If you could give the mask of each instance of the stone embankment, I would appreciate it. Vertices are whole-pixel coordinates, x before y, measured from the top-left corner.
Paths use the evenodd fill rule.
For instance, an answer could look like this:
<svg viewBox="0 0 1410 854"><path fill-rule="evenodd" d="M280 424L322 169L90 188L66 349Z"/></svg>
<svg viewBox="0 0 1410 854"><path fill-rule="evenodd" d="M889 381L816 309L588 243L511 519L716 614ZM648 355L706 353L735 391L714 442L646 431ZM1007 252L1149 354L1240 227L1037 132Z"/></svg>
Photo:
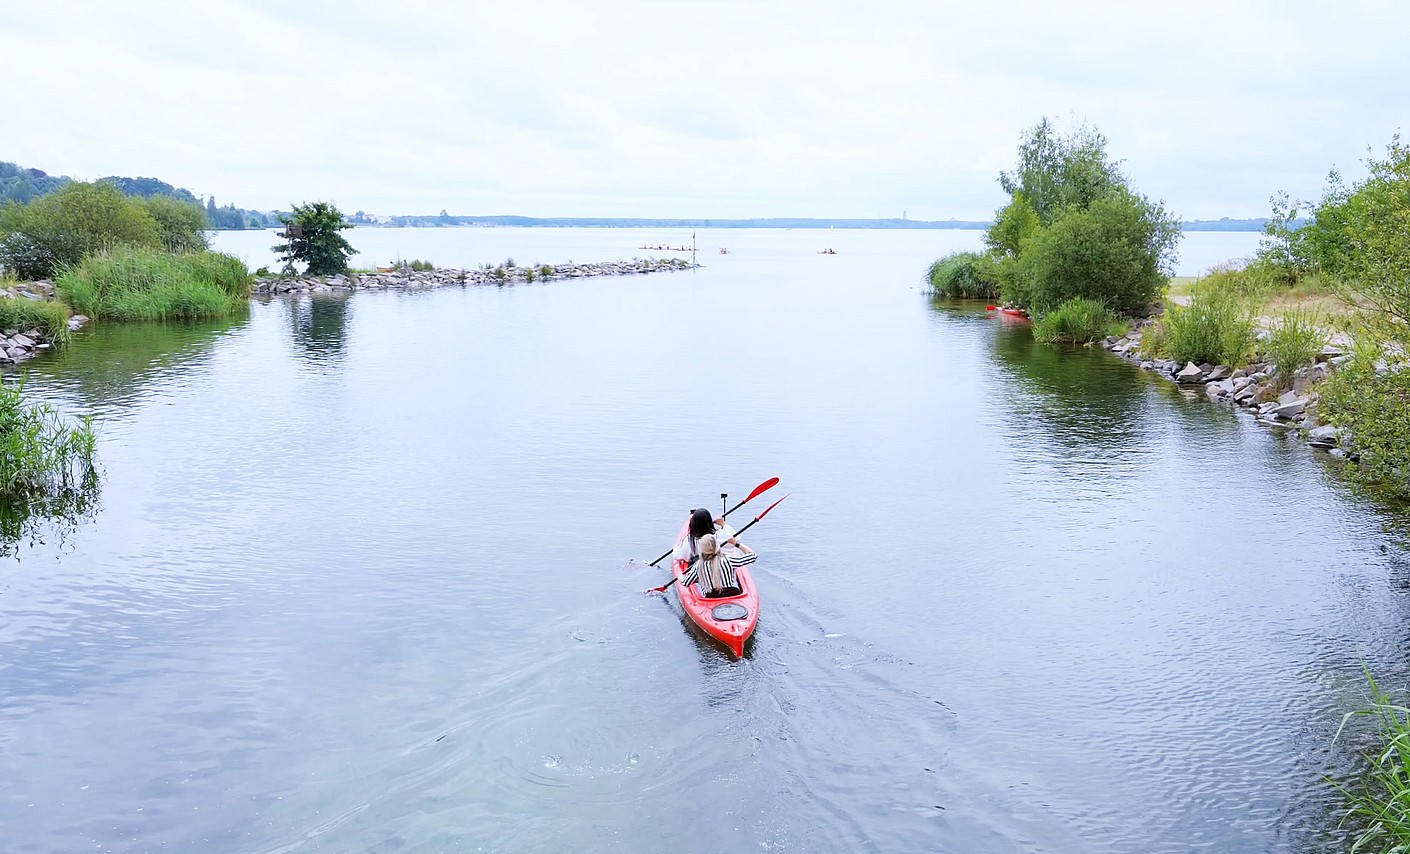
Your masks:
<svg viewBox="0 0 1410 854"><path fill-rule="evenodd" d="M647 259L639 260L580 264L542 265L525 267L505 266L473 270L441 269L419 271L403 268L367 273L326 276L258 277L251 292L255 295L326 293L357 290L419 290L456 286L495 286L567 279L607 276L618 276L690 269L695 265L680 259Z"/></svg>
<svg viewBox="0 0 1410 854"><path fill-rule="evenodd" d="M0 364L16 364L27 360L50 348L53 344L38 328L25 329L9 328L0 330ZM55 297L54 283L49 280L32 281L5 288L0 288L0 299L25 299L35 301L53 301ZM73 315L68 322L69 329L75 331L87 324L89 318L83 315Z"/></svg>
<svg viewBox="0 0 1410 854"><path fill-rule="evenodd" d="M1239 367L1188 363L1183 366L1174 361L1148 358L1143 355L1141 345L1144 334L1157 321L1147 319L1138 322L1122 337L1109 337L1100 342L1104 348L1185 388L1202 390L1209 399L1234 404L1250 412L1260 423L1270 427L1300 430L1312 446L1328 450L1333 456L1356 459L1355 450L1344 446L1344 436L1340 428L1320 424L1316 415L1317 393L1314 385L1352 357L1335 345L1326 345L1317 356L1314 364L1297 370L1289 383L1279 379L1275 366L1265 363L1255 363Z"/></svg>

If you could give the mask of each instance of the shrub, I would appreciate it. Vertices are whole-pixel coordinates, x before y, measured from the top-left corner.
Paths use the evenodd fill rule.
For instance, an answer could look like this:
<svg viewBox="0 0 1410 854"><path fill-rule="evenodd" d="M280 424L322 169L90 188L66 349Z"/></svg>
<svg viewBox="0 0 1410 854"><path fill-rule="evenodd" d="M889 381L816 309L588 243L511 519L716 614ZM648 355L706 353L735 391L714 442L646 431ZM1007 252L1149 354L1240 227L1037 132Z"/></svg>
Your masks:
<svg viewBox="0 0 1410 854"><path fill-rule="evenodd" d="M0 329L16 329L22 331L37 329L51 342L62 345L69 342L71 335L68 325L70 311L64 303L25 299L17 297L9 298L0 297Z"/></svg>
<svg viewBox="0 0 1410 854"><path fill-rule="evenodd" d="M554 273L554 269L552 266L544 264L538 268L538 272L541 279L546 279L551 277Z"/></svg>
<svg viewBox="0 0 1410 854"><path fill-rule="evenodd" d="M988 256L970 252L959 252L951 254L932 263L927 274L927 280L933 292L939 296L984 299L995 299L999 296L997 269L994 261Z"/></svg>
<svg viewBox="0 0 1410 854"><path fill-rule="evenodd" d="M1256 330L1253 308L1247 300L1226 290L1204 289L1197 290L1189 306L1170 305L1161 323L1164 350L1174 361L1236 365L1244 361L1253 348Z"/></svg>
<svg viewBox="0 0 1410 854"><path fill-rule="evenodd" d="M1350 442L1360 456L1360 465L1351 470L1358 479L1379 485L1400 498L1410 498L1410 365L1388 364L1384 346L1372 337L1359 342L1351 360L1339 368L1319 386L1319 416L1328 422L1345 428Z"/></svg>
<svg viewBox="0 0 1410 854"><path fill-rule="evenodd" d="M421 272L433 271L435 268L433 263L429 261L425 261L418 259L414 259L402 265L414 271Z"/></svg>
<svg viewBox="0 0 1410 854"><path fill-rule="evenodd" d="M251 278L243 263L237 258L212 251L177 255L165 252L120 247L89 257L79 266L63 273L56 282L59 294L78 311L91 317L119 320L154 320L214 317L232 313L246 306Z"/></svg>
<svg viewBox="0 0 1410 854"><path fill-rule="evenodd" d="M339 232L352 226L344 221L336 207L324 202L316 202L308 205L294 205L290 217L280 216L280 221L287 226L297 226L301 231L299 236L286 236L286 242L271 247L286 265L285 270L291 269L294 260L306 264L308 275L331 275L346 272L348 258L357 252Z"/></svg>
<svg viewBox="0 0 1410 854"><path fill-rule="evenodd" d="M1161 207L1121 187L1094 201L1085 209L1069 208L1060 213L1051 226L1039 231L1027 241L1018 261L1018 279L1027 291L1023 303L1042 313L1076 296L1096 300L1124 313L1140 313L1150 304L1166 281L1165 273L1180 227Z"/></svg>
<svg viewBox="0 0 1410 854"><path fill-rule="evenodd" d="M145 204L148 212L157 223L162 244L170 252L195 252L209 249L209 243L206 233L208 226L206 213L199 205L187 203L162 195L156 195L146 200Z"/></svg>
<svg viewBox="0 0 1410 854"><path fill-rule="evenodd" d="M1089 343L1121 331L1124 327L1104 304L1097 301L1078 297L1066 301L1055 309L1040 316L1033 324L1033 336L1041 342Z"/></svg>
<svg viewBox="0 0 1410 854"><path fill-rule="evenodd" d="M1295 370L1312 363L1326 341L1326 337L1318 327L1315 314L1303 309L1295 309L1286 313L1276 322L1262 346L1263 357L1277 368L1277 379L1282 386L1291 386Z"/></svg>
<svg viewBox="0 0 1410 854"><path fill-rule="evenodd" d="M23 278L36 279L51 277L64 268L78 264L86 256L101 249L121 245L154 248L161 245L161 228L142 202L126 197L110 184L73 182L54 193L35 200L26 205L8 205L0 209L0 264Z"/></svg>

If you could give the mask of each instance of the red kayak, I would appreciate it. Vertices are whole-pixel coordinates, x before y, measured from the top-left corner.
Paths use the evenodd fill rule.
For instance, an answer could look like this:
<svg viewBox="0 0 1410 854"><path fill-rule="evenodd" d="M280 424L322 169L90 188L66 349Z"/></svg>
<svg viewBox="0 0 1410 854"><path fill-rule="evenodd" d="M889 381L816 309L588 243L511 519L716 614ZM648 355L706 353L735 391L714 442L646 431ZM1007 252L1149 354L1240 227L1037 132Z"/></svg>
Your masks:
<svg viewBox="0 0 1410 854"><path fill-rule="evenodd" d="M688 567L685 561L675 560L671 566L676 582L675 587L685 613L708 635L725 645L736 658L743 658L743 646L755 630L759 607L759 598L757 590L746 566L736 567L737 581L742 592L738 595L720 598L703 598L695 585L688 585L681 581ZM677 539L678 544L688 533L688 519Z"/></svg>
<svg viewBox="0 0 1410 854"><path fill-rule="evenodd" d="M1000 314L1009 317L1021 320L1031 320L1029 313L1025 309L1003 306L988 306L987 311L995 311Z"/></svg>

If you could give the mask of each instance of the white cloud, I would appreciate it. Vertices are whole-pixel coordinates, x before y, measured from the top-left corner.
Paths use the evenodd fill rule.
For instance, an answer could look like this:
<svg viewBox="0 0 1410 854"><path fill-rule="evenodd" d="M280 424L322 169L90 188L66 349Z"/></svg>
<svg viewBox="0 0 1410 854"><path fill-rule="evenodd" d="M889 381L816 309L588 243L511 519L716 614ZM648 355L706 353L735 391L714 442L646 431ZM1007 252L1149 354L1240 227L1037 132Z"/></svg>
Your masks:
<svg viewBox="0 0 1410 854"><path fill-rule="evenodd" d="M1018 135L1043 115L1085 117L1103 131L1140 189L1187 217L1260 215L1274 191L1314 196L1332 165L1352 173L1367 144L1379 148L1402 121L1402 38L1410 11L1396 3L1187 3L1177 6L1095 2L982 4L765 2L264 3L52 2L0 12L0 52L16 70L0 124L1 158L81 178L146 174L253 208L321 198L364 211L630 216L837 216L986 217L1001 202L995 174L1012 163Z"/></svg>

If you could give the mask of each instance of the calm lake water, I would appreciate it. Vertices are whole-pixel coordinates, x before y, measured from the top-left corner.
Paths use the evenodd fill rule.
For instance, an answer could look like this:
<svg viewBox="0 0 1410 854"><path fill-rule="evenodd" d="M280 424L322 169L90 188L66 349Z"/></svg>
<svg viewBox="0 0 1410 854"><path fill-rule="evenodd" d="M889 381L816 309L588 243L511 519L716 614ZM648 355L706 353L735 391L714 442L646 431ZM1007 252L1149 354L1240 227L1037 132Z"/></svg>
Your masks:
<svg viewBox="0 0 1410 854"><path fill-rule="evenodd" d="M1096 352L1046 349L973 305L932 304L918 282L929 260L979 241L975 232L702 231L703 270L494 288L253 303L248 317L202 325L94 327L65 352L33 362L26 390L69 413L94 415L105 479L97 513L24 544L0 569L0 837L4 851L844 851L1061 852L1337 850L1336 797L1321 777L1347 769L1357 745L1331 742L1344 713L1363 706L1363 664L1401 685L1410 626L1410 573L1396 517L1345 488L1334 460ZM751 532L764 611L746 660L735 662L684 624L675 598L641 594L669 576L644 564L668 547L685 511L779 475L791 497ZM355 231L368 267L399 254L449 264L615 260L681 235L593 229ZM1191 235L1184 246L1190 271L1251 251L1257 235ZM219 234L216 244L260 264L266 234Z"/></svg>

